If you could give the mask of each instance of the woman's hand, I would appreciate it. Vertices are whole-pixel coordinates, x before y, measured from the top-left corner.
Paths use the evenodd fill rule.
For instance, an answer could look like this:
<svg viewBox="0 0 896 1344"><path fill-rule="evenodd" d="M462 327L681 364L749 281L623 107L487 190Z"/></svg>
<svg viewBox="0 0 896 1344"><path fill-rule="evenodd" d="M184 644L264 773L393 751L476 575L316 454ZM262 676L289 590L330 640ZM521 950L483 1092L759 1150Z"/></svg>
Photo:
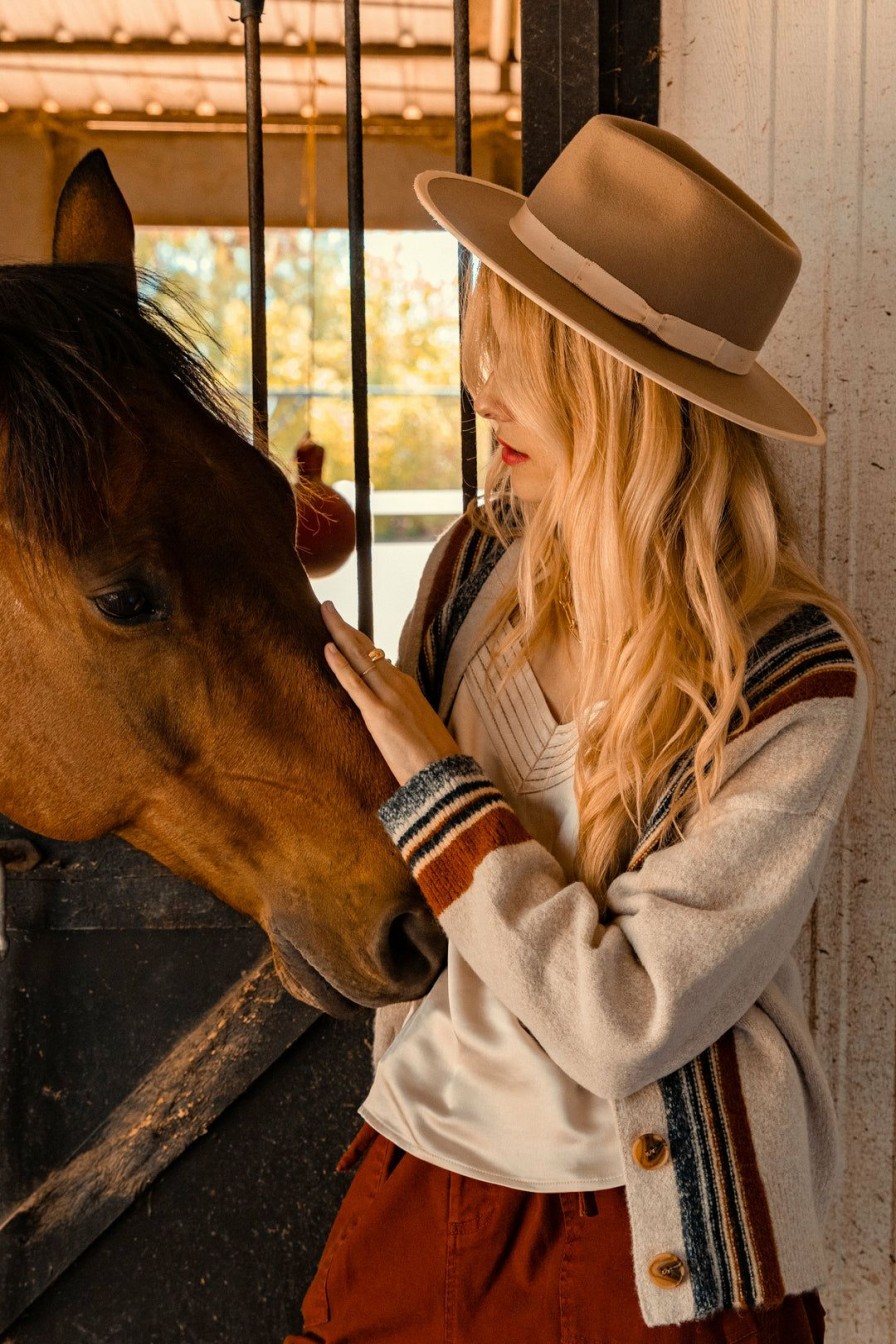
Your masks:
<svg viewBox="0 0 896 1344"><path fill-rule="evenodd" d="M325 658L338 681L357 706L372 737L400 785L425 766L445 757L461 753L461 749L423 695L416 681L384 658L371 663L366 655L375 647L368 637L344 621L330 602L324 602L321 609L324 621L333 641L325 646Z"/></svg>

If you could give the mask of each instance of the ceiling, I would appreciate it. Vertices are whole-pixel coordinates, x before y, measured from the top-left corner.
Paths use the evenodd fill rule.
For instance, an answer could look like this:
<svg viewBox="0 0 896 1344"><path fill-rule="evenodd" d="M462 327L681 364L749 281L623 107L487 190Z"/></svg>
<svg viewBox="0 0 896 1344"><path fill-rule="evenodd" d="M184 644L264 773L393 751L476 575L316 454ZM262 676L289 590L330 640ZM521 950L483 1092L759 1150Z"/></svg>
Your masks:
<svg viewBox="0 0 896 1344"><path fill-rule="evenodd" d="M245 117L243 32L237 0L27 0L0 0L0 119L92 119L91 125L125 123L168 128L172 121L215 125ZM362 107L364 117L421 121L454 116L453 0L360 0ZM267 0L262 23L262 98L269 124L343 118L345 108L344 13L343 1ZM518 0L470 0L471 108L474 118L507 118L508 128L519 121L519 41Z"/></svg>

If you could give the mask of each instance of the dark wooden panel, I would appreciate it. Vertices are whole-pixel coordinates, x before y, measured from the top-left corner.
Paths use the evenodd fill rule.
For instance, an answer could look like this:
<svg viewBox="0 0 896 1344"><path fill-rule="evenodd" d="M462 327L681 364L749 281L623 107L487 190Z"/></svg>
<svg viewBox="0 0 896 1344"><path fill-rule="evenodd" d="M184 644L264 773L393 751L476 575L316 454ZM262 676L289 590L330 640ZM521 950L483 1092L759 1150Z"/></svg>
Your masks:
<svg viewBox="0 0 896 1344"><path fill-rule="evenodd" d="M566 144L593 114L608 112L656 123L658 117L660 0L558 0L548 5L542 0L521 0L522 191L528 194Z"/></svg>
<svg viewBox="0 0 896 1344"><path fill-rule="evenodd" d="M151 857L112 835L88 844L57 841L18 827L0 814L0 840L23 836L35 845L41 860L30 872L11 875L8 892L10 930L166 929L181 928L255 929L253 922L232 910L206 890L177 877Z"/></svg>
<svg viewBox="0 0 896 1344"><path fill-rule="evenodd" d="M658 124L660 62L660 0L599 0L599 45L601 51L599 85L599 111L630 117Z"/></svg>
<svg viewBox="0 0 896 1344"><path fill-rule="evenodd" d="M38 1186L50 1172L66 1162L184 1035L256 961L264 949L263 934L174 930L163 932L10 933L11 951L0 972L0 1131L4 1136L0 1165L0 1209L5 1213Z"/></svg>
<svg viewBox="0 0 896 1344"><path fill-rule="evenodd" d="M35 844L40 862L28 872L8 874L9 956L0 966L0 1151L0 1330L19 1315L228 1105L290 1046L319 1013L284 994L272 969L266 937L258 926L114 837L88 845L56 842L1 821L0 842L24 836Z"/></svg>
<svg viewBox="0 0 896 1344"><path fill-rule="evenodd" d="M299 1306L352 1173L333 1173L336 1160L361 1123L356 1110L369 1085L372 1015L341 1022L323 1016L145 1192L9 1330L1 1344L116 1344L278 1344L286 1332L300 1327Z"/></svg>
<svg viewBox="0 0 896 1344"><path fill-rule="evenodd" d="M283 1053L318 1015L316 1011L289 998L275 974L269 952L264 954L189 1031L185 1032L89 1136L70 1159L56 1168L0 1220L0 1328L6 1328L197 1136L204 1132L217 1116Z"/></svg>

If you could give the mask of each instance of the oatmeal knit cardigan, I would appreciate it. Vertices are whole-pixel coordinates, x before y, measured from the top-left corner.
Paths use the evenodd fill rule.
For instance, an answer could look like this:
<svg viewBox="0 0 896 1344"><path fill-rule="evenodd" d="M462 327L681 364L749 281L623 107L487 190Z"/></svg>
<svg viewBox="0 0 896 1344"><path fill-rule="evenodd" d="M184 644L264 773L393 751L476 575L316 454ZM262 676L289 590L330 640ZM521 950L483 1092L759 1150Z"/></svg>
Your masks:
<svg viewBox="0 0 896 1344"><path fill-rule="evenodd" d="M388 799L378 814L437 917L467 962L569 1076L613 1104L623 1154L637 1293L646 1325L678 1324L728 1308L767 1307L826 1282L823 1223L842 1174L842 1153L833 1102L805 1015L799 973L791 951L816 899L832 837L853 777L863 739L867 682L842 633L819 607L806 603L763 635L749 653L744 692L751 710L747 726L730 729L723 784L699 819L690 812L681 838L657 839L672 787L693 765L688 753L679 759L625 869L608 886L604 910L582 881L567 882L555 858L528 834L505 799L470 756L456 755L422 768ZM404 627L398 658L446 721L463 669L487 633L468 619L474 599L508 582L516 549L476 530L464 514L440 538L427 564L416 603ZM374 1022L373 1068L409 1013L407 1003L378 1009Z"/></svg>

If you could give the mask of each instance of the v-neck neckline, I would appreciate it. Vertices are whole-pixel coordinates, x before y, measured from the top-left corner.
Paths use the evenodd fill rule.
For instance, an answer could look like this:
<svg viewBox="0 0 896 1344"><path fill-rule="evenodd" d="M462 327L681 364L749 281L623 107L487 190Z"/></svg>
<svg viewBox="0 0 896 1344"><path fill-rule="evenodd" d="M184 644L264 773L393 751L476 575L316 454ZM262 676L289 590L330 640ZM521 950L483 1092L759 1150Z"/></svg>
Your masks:
<svg viewBox="0 0 896 1344"><path fill-rule="evenodd" d="M576 725L573 720L563 721L558 720L552 710L528 657L523 658L517 670L517 677L524 679L534 699L538 704L543 722L551 735L574 729Z"/></svg>
<svg viewBox="0 0 896 1344"><path fill-rule="evenodd" d="M560 723L552 712L528 658L522 659L509 686L519 691L518 704L509 695L498 696L490 684L485 670L490 660L488 650L498 637L503 637L509 618L495 627L487 616L492 602L506 583L512 581L519 555L519 539L515 538L502 554L473 601L451 643L442 684L439 711L447 722L462 680L478 702L477 709L496 748L520 780L519 792L535 792L561 782L574 771L578 734L575 721ZM747 665L748 680L755 677L759 668L784 639L791 623L807 608L804 603L764 632L749 650ZM610 702L602 700L593 704L591 713L597 713ZM483 665L481 673L466 675L481 661ZM518 733L523 739L523 759L519 759ZM514 654L515 643L508 652Z"/></svg>
<svg viewBox="0 0 896 1344"><path fill-rule="evenodd" d="M523 657L503 691L498 690L499 679L519 649L516 640L493 665L491 650L506 634L512 623L509 617L477 648L465 671L463 681L505 765L513 774L514 791L520 794L539 792L568 780L574 772L578 733L576 721L559 722L552 712L528 658Z"/></svg>

